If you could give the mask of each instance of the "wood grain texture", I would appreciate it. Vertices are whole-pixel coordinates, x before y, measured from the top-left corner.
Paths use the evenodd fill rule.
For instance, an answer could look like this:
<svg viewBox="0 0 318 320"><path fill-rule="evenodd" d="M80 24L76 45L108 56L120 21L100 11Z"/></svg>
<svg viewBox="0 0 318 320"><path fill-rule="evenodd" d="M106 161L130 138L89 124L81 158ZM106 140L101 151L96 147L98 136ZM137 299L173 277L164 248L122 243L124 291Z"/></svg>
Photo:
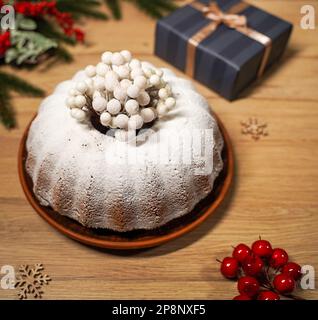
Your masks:
<svg viewBox="0 0 318 320"><path fill-rule="evenodd" d="M15 96L14 100L19 127L11 131L0 128L0 265L10 264L15 266L42 262L53 281L45 289L44 299L84 298L91 299L156 299L169 298L202 299L230 299L236 294L235 283L222 279L215 260L231 253L231 246L239 242L251 242L261 234L276 246L285 247L296 262L313 265L318 271L318 124L318 30L302 30L299 26L301 5L312 3L318 11L318 1L284 0L248 1L292 22L295 27L290 44L283 61L248 91L242 99L230 103L196 82L197 88L209 101L226 126L232 140L236 157L236 172L234 185L230 194L223 206L203 224L192 232L174 241L153 249L127 254L89 248L69 239L57 232L38 216L27 202L19 183L17 169L17 155L19 143L24 129L39 105L40 99ZM75 58L75 63L58 65L49 70L17 71L18 75L28 78L33 84L40 84L49 94L58 82L71 77L75 71L90 63L97 63L101 51L128 48L139 58L149 60L159 66L169 66L153 55L154 31L155 22L129 4L124 4L124 20L107 22L87 21L84 26L91 45L72 48ZM240 122L252 116L268 123L269 136L257 141L241 134ZM16 291L0 289L0 299L17 298ZM317 290L299 292L304 298L318 299Z"/></svg>

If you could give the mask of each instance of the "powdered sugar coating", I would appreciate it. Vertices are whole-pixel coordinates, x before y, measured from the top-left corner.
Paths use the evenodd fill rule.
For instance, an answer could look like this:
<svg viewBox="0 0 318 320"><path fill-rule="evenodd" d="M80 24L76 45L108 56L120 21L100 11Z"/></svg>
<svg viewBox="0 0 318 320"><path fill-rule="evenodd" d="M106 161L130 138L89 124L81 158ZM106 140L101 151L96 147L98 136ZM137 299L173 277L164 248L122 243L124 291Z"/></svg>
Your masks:
<svg viewBox="0 0 318 320"><path fill-rule="evenodd" d="M135 146L128 143L117 141L113 138L103 134L87 124L81 124L69 115L70 110L64 105L72 81L65 81L58 85L53 94L45 99L40 106L38 115L31 125L27 141L27 156L26 168L34 183L34 193L42 205L51 207L61 214L76 220L85 226L95 228L105 228L123 232L138 229L154 229L190 212L199 201L209 194L213 187L213 183L223 167L221 156L223 141L216 122L210 112L207 101L197 93L190 82L177 77L169 69L164 69L164 78L170 85L177 101L176 106L167 117L154 123L151 136L142 143ZM174 135L182 137L188 134L190 129L213 129L213 135L205 147L207 162L214 163L210 174L198 175L195 171L203 165L199 160L194 159L191 164L173 163L172 159L181 155L181 145L176 141L172 148L168 146L171 141L171 136L161 137L160 142L154 142L157 135L166 130L173 130ZM158 164L158 152L154 151L160 143L161 150L171 149L167 164ZM182 152L188 156L199 151L198 145L194 144L182 147ZM137 155L141 159L140 163L127 164L127 160ZM84 73L79 71L72 80L80 80L84 78Z"/></svg>

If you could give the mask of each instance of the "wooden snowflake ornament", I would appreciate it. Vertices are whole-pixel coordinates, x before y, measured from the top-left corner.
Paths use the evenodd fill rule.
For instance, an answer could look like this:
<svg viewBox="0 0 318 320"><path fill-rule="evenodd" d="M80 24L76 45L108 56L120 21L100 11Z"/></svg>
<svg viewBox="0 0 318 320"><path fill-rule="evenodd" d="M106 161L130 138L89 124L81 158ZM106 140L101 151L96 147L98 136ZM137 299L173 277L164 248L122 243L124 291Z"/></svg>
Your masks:
<svg viewBox="0 0 318 320"><path fill-rule="evenodd" d="M18 290L18 295L19 299L26 299L30 296L36 299L42 298L43 291L42 287L48 284L51 279L48 275L42 273L44 269L43 264L35 264L32 268L28 265L20 265L16 281L15 286Z"/></svg>
<svg viewBox="0 0 318 320"><path fill-rule="evenodd" d="M261 136L266 136L268 135L267 128L267 124L265 123L259 123L259 122L257 118L249 118L248 121L241 121L242 129L242 134L249 135L255 140L259 140Z"/></svg>

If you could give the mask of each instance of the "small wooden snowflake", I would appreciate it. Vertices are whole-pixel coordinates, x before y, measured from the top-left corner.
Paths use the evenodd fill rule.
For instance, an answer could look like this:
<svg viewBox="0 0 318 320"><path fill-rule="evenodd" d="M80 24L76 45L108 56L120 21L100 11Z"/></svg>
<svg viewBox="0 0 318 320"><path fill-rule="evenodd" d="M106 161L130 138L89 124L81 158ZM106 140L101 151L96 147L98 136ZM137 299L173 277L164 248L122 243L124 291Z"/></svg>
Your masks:
<svg viewBox="0 0 318 320"><path fill-rule="evenodd" d="M267 124L265 123L259 123L259 122L257 118L249 118L248 121L241 121L242 129L242 134L249 135L255 140L259 140L261 136L266 136L268 135L267 128Z"/></svg>
<svg viewBox="0 0 318 320"><path fill-rule="evenodd" d="M44 269L43 264L35 264L32 268L28 265L20 265L15 285L16 288L19 289L18 294L19 299L26 299L30 296L33 296L33 298L37 299L42 297L43 291L42 287L48 284L51 279L48 275L42 273Z"/></svg>

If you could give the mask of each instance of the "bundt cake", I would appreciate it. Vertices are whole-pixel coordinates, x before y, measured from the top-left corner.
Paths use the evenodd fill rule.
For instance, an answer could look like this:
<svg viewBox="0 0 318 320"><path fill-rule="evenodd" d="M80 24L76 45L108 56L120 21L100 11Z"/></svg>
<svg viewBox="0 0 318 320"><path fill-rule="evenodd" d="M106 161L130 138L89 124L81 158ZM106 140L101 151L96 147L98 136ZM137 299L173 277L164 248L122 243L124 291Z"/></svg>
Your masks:
<svg viewBox="0 0 318 320"><path fill-rule="evenodd" d="M159 69L148 63L133 59L127 50L120 53L104 52L100 63L80 71L71 80L60 83L52 94L43 101L29 130L26 146L27 151L26 170L33 183L33 191L41 205L50 207L60 214L75 220L84 226L91 228L100 228L123 232L139 229L155 229L166 224L170 221L191 212L195 205L211 192L215 180L224 166L221 157L223 140L216 122L205 99L197 93L190 82L177 76L169 69Z"/></svg>

